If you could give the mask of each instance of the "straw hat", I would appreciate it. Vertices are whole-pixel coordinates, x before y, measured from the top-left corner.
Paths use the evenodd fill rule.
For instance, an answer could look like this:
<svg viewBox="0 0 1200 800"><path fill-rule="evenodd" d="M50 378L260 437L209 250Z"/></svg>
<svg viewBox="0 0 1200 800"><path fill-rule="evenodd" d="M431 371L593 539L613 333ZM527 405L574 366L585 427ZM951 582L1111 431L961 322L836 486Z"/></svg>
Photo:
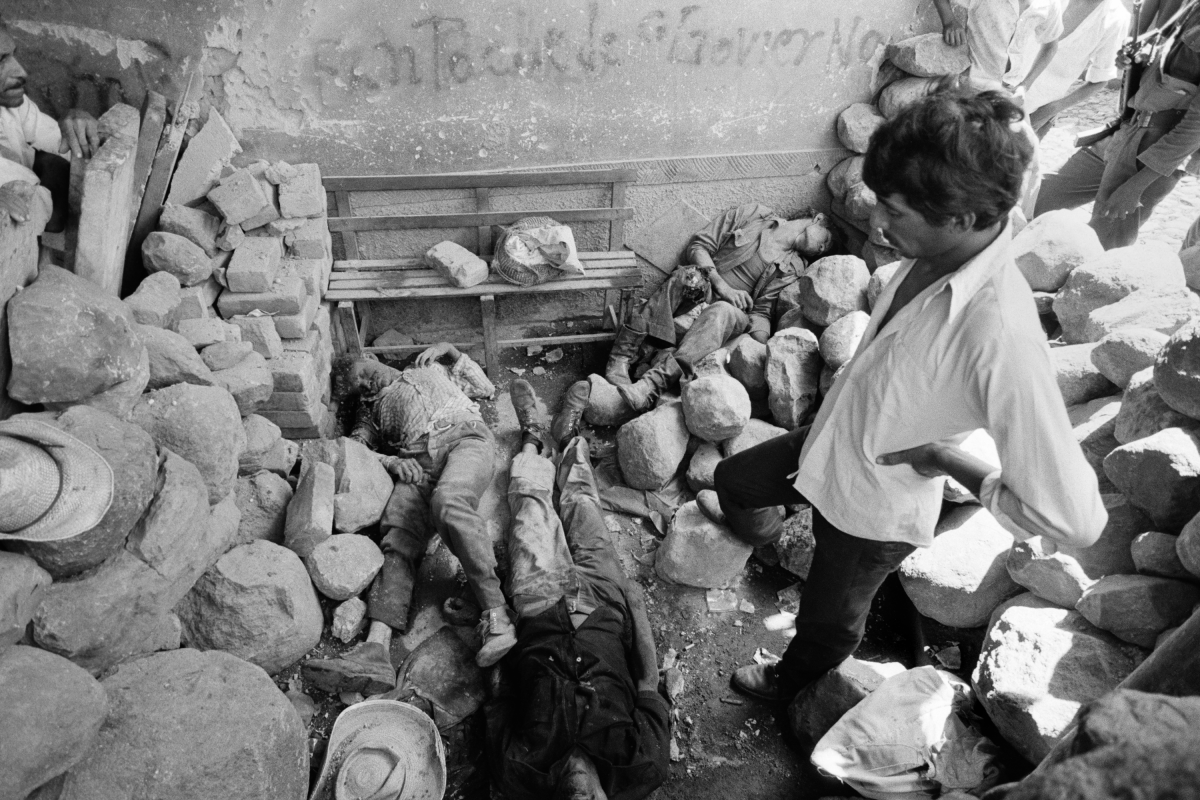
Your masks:
<svg viewBox="0 0 1200 800"><path fill-rule="evenodd" d="M435 800L442 800L447 781L444 749L440 735L432 719L413 706L396 700L375 699L361 702L346 708L336 720L330 735L324 765L309 800Z"/></svg>
<svg viewBox="0 0 1200 800"><path fill-rule="evenodd" d="M108 511L113 496L113 472L103 457L78 439L46 423L30 420L11 420L0 423L0 540L49 541L70 538L95 527Z"/></svg>

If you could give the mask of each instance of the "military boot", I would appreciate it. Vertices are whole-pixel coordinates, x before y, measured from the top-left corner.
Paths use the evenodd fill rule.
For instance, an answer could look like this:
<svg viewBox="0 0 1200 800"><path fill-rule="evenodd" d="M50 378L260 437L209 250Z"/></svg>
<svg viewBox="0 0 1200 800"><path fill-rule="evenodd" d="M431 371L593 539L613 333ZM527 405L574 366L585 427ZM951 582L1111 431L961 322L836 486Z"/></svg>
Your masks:
<svg viewBox="0 0 1200 800"><path fill-rule="evenodd" d="M632 385L616 387L620 395L634 412L641 413L650 409L660 394L678 383L683 371L673 355L645 373L642 378Z"/></svg>
<svg viewBox="0 0 1200 800"><path fill-rule="evenodd" d="M647 334L643 332L635 331L626 325L622 325L619 330L612 346L604 377L612 384L616 386L627 386L632 383L630 372L632 364L636 361L639 349Z"/></svg>

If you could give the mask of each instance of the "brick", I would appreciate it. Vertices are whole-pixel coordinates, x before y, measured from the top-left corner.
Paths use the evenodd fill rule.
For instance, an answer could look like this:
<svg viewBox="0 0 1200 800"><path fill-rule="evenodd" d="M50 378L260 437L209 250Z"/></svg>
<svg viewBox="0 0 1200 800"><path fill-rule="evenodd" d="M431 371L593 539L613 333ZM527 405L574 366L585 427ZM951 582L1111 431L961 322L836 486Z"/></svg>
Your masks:
<svg viewBox="0 0 1200 800"><path fill-rule="evenodd" d="M316 425L293 428L281 428L281 433L285 439L293 440L304 439L327 439L336 438L337 432L337 423L335 414L327 409Z"/></svg>
<svg viewBox="0 0 1200 800"><path fill-rule="evenodd" d="M221 213L227 224L238 225L261 214L272 204L263 189L262 183L246 169L240 169L221 180L220 184L207 193L208 198Z"/></svg>
<svg viewBox="0 0 1200 800"><path fill-rule="evenodd" d="M210 258L218 254L217 239L221 224L220 219L199 209L178 205L168 204L163 207L159 223L159 230L183 236L202 248Z"/></svg>
<svg viewBox="0 0 1200 800"><path fill-rule="evenodd" d="M270 235L277 236L284 236L302 227L308 222L308 218L281 218L270 222L265 227L266 232Z"/></svg>
<svg viewBox="0 0 1200 800"><path fill-rule="evenodd" d="M322 417L328 410L318 397L313 397L309 407L295 411L286 411L263 409L257 412L281 428L300 428L318 425Z"/></svg>
<svg viewBox="0 0 1200 800"><path fill-rule="evenodd" d="M233 397L237 405L239 413L244 417L256 412L266 403L273 393L273 378L266 361L259 353L253 352L233 367L212 373L213 380L228 391Z"/></svg>
<svg viewBox="0 0 1200 800"><path fill-rule="evenodd" d="M176 310L176 321L214 317L212 307L221 292L221 286L211 277L208 281L194 286L181 288L179 295L179 304Z"/></svg>
<svg viewBox="0 0 1200 800"><path fill-rule="evenodd" d="M280 337L290 339L303 338L314 322L320 305L320 301L317 295L308 295L300 314L290 315L278 315L274 317L275 327Z"/></svg>
<svg viewBox="0 0 1200 800"><path fill-rule="evenodd" d="M263 193L267 200L267 204L260 212L245 220L240 224L245 231L250 231L262 228L269 223L279 219L281 215L278 208L278 188L259 176L258 181Z"/></svg>
<svg viewBox="0 0 1200 800"><path fill-rule="evenodd" d="M281 263L281 275L299 277L304 281L306 290L310 295L321 297L325 294L331 270L331 262L325 259L302 259L286 258Z"/></svg>
<svg viewBox="0 0 1200 800"><path fill-rule="evenodd" d="M230 341L234 342L241 341L241 329L237 326L216 318L206 318L204 319L192 319L180 321L177 326L177 332L188 340L190 344L198 350L219 342Z"/></svg>
<svg viewBox="0 0 1200 800"><path fill-rule="evenodd" d="M286 217L315 217L325 212L325 193L322 185L319 167L313 163L295 165L297 176L279 185L279 201L281 214Z"/></svg>
<svg viewBox="0 0 1200 800"><path fill-rule="evenodd" d="M302 259L319 258L328 259L332 257L332 237L327 225L327 221L325 217L309 218L302 227L285 235L284 240L290 257Z"/></svg>
<svg viewBox="0 0 1200 800"><path fill-rule="evenodd" d="M320 395L314 396L305 392L286 392L274 391L270 398L263 406L263 410L269 412L282 411L303 411L309 408L320 399Z"/></svg>
<svg viewBox="0 0 1200 800"><path fill-rule="evenodd" d="M281 356L271 359L268 364L272 371L275 391L290 392L303 392L311 394L318 382L317 365L316 359L308 353L292 352L285 352Z"/></svg>
<svg viewBox="0 0 1200 800"><path fill-rule="evenodd" d="M269 292L255 293L242 293L227 291L222 292L217 301L217 307L222 316L226 318L237 315L249 314L255 310L274 315L278 314L291 315L300 313L306 298L303 282L295 277L278 279Z"/></svg>
<svg viewBox="0 0 1200 800"><path fill-rule="evenodd" d="M241 315L228 318L230 322L238 326L241 330L241 340L250 343L255 351L265 358L272 359L283 354L283 348L272 317L268 316L252 316Z"/></svg>
<svg viewBox="0 0 1200 800"><path fill-rule="evenodd" d="M280 240L272 237L249 237L233 252L226 274L226 284L231 292L252 293L269 292L279 274L282 250Z"/></svg>
<svg viewBox="0 0 1200 800"><path fill-rule="evenodd" d="M67 233L68 241L69 266L72 272L93 282L113 296L119 296L123 275L129 223L129 210L134 196L134 171L140 122L138 110L118 102L99 119L104 142L94 156L83 165L81 180L72 182L72 207L78 202L78 216L70 219Z"/></svg>
<svg viewBox="0 0 1200 800"><path fill-rule="evenodd" d="M223 169L235 155L241 152L241 148L235 136L216 109L210 109L206 123L190 141L177 166L171 181L171 190L166 203L184 205L189 205L205 196L215 187Z"/></svg>
<svg viewBox="0 0 1200 800"><path fill-rule="evenodd" d="M305 335L304 337L284 340L283 344L285 352L304 352L315 356L320 350L322 342L320 333L314 324Z"/></svg>

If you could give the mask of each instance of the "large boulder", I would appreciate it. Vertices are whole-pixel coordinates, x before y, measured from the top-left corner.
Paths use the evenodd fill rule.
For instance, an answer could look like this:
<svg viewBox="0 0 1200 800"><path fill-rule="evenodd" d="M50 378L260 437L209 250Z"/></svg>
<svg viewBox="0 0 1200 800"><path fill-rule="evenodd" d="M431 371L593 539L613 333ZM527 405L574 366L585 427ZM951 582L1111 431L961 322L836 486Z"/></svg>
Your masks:
<svg viewBox="0 0 1200 800"><path fill-rule="evenodd" d="M292 499L287 506L284 545L302 557L307 557L318 544L332 535L335 495L335 468L326 463L318 461L304 461Z"/></svg>
<svg viewBox="0 0 1200 800"><path fill-rule="evenodd" d="M902 110L919 101L934 91L939 84L939 80L935 78L907 77L891 83L882 90L878 103L879 110L886 118L891 119L898 115Z"/></svg>
<svg viewBox="0 0 1200 800"><path fill-rule="evenodd" d="M12 363L7 390L12 399L29 404L52 402L69 403L84 400L135 377L144 354L144 346L136 331L132 313L120 300L99 290L94 283L57 267L47 265L42 269L37 280L9 300L7 306L9 341Z"/></svg>
<svg viewBox="0 0 1200 800"><path fill-rule="evenodd" d="M768 387L766 373L768 357L767 346L748 335L742 335L736 339L729 349L729 360L727 366L729 373L743 385L751 399L764 399L767 395Z"/></svg>
<svg viewBox="0 0 1200 800"><path fill-rule="evenodd" d="M1025 593L998 608L990 623L972 679L976 695L1004 738L1030 763L1039 763L1069 727L1080 707L1114 689L1146 657L1142 649L1126 644L1091 625L1079 612L1063 609Z"/></svg>
<svg viewBox="0 0 1200 800"><path fill-rule="evenodd" d="M915 36L888 45L884 56L907 74L925 78L956 75L965 71L971 65L966 48L948 45L940 33L934 32Z"/></svg>
<svg viewBox="0 0 1200 800"><path fill-rule="evenodd" d="M623 425L617 435L618 461L627 485L633 488L654 491L659 489L675 475L686 454L689 433L685 421L681 403L671 403L657 408Z"/></svg>
<svg viewBox="0 0 1200 800"><path fill-rule="evenodd" d="M305 800L309 781L309 754L306 729L292 704L261 669L229 654L186 649L147 657L125 665L102 683L113 708L96 744L67 776L59 800L204 800L211 798Z"/></svg>
<svg viewBox="0 0 1200 800"><path fill-rule="evenodd" d="M995 441L985 429L975 429L957 446L964 452L989 464L996 469L1000 469L1000 460ZM951 502L960 503L973 502L979 500L966 487L952 477L947 477L945 483L943 494L944 499Z"/></svg>
<svg viewBox="0 0 1200 800"><path fill-rule="evenodd" d="M1154 531L1148 531L1136 537L1131 545L1131 557L1139 574L1192 581L1196 578L1182 564L1177 551L1177 536Z"/></svg>
<svg viewBox="0 0 1200 800"><path fill-rule="evenodd" d="M1185 287L1170 289L1145 289L1134 292L1111 304L1091 311L1083 328L1083 335L1086 341L1097 342L1112 332L1129 327L1141 327L1155 330L1170 336L1200 313L1200 297Z"/></svg>
<svg viewBox="0 0 1200 800"><path fill-rule="evenodd" d="M169 449L193 463L200 471L209 490L210 503L217 503L232 491L237 476L239 456L245 445L245 435L237 403L228 391L221 387L177 384L145 394L133 412L133 421L147 431L161 448Z"/></svg>
<svg viewBox="0 0 1200 800"><path fill-rule="evenodd" d="M1154 366L1156 358L1170 337L1157 331L1144 328L1124 328L1112 332L1099 341L1091 353L1092 362L1103 375L1120 388L1125 389L1133 375L1147 368Z"/></svg>
<svg viewBox="0 0 1200 800"><path fill-rule="evenodd" d="M984 624L994 609L1006 599L1020 593L1021 587L1009 576L1005 562L1014 539L985 508L978 506L960 506L946 513L936 527L933 544L927 548L919 548L901 563L899 570L901 583L919 612L951 627L970 628Z"/></svg>
<svg viewBox="0 0 1200 800"><path fill-rule="evenodd" d="M584 414L585 420L591 425L603 427L613 427L620 426L634 417L636 413L620 395L617 388L600 375L592 374L588 378L590 386L589 402Z"/></svg>
<svg viewBox="0 0 1200 800"><path fill-rule="evenodd" d="M880 296L899 271L902 265L900 260L878 267L872 275L867 287L868 309L872 313Z"/></svg>
<svg viewBox="0 0 1200 800"><path fill-rule="evenodd" d="M210 512L207 490L198 471L192 464L168 451L161 462L157 494L129 536L126 547L80 579L51 585L34 617L33 637L39 646L64 656L96 674L121 661L137 655L179 647L179 623L171 611L204 572L231 546L237 534L238 520L233 502L222 503Z"/></svg>
<svg viewBox="0 0 1200 800"><path fill-rule="evenodd" d="M779 425L788 430L794 429L799 426L818 396L820 376L823 365L819 352L819 341L811 331L799 328L786 328L777 332L768 342L767 376L769 391L769 403L772 416Z"/></svg>
<svg viewBox="0 0 1200 800"><path fill-rule="evenodd" d="M1131 293L1140 289L1152 287L1162 289L1183 288L1185 284L1182 267L1175 255L1161 245L1151 244L1113 249L1073 270L1054 300L1053 309L1062 327L1064 341L1072 344L1098 340L1103 337L1088 338L1085 329L1089 314L1096 309L1115 303Z"/></svg>
<svg viewBox="0 0 1200 800"><path fill-rule="evenodd" d="M885 119L872 104L865 103L854 103L843 110L838 117L837 126L838 138L847 149L857 153L866 153L871 136L879 126L883 124Z"/></svg>
<svg viewBox="0 0 1200 800"><path fill-rule="evenodd" d="M318 598L303 563L291 550L267 541L260 540L236 547L220 558L196 583L177 608L187 645L202 650L224 650L261 667L273 675L298 660L319 642L324 622Z"/></svg>
<svg viewBox="0 0 1200 800"><path fill-rule="evenodd" d="M859 660L851 657L802 688L788 707L789 722L794 733L803 747L812 747L826 734L841 717L880 686L886 679L905 671L905 667L896 661L879 663Z"/></svg>
<svg viewBox="0 0 1200 800"><path fill-rule="evenodd" d="M827 368L835 371L848 362L853 357L870 321L870 315L864 311L855 311L841 318L828 326L819 338L819 352Z"/></svg>
<svg viewBox="0 0 1200 800"><path fill-rule="evenodd" d="M1063 286L1071 272L1078 267L1104 255L1104 250L1095 232L1082 217L1070 210L1056 210L1043 214L1032 221L1013 239L1012 250L1016 264L1034 291L1056 292Z"/></svg>
<svg viewBox="0 0 1200 800"><path fill-rule="evenodd" d="M109 710L109 701L102 686L87 671L56 655L33 647L16 646L0 649L0 796L19 800L38 787L75 766L95 743Z"/></svg>
<svg viewBox="0 0 1200 800"><path fill-rule="evenodd" d="M1193 576L1200 578L1200 513L1189 521L1183 528L1176 542L1176 552L1182 565Z"/></svg>
<svg viewBox="0 0 1200 800"><path fill-rule="evenodd" d="M1200 511L1200 440L1194 432L1176 428L1169 428L1153 435L1116 448L1104 459L1104 470L1114 485L1129 499L1130 503L1148 515L1158 529L1168 532L1176 531Z"/></svg>
<svg viewBox="0 0 1200 800"><path fill-rule="evenodd" d="M721 443L722 454L727 458L778 436L787 434L788 430L757 419L751 419L741 433L733 438Z"/></svg>
<svg viewBox="0 0 1200 800"><path fill-rule="evenodd" d="M334 526L340 533L353 533L379 522L393 489L394 482L390 474L381 464L377 455L364 445L356 440L343 437L339 440L344 452L342 473L334 500Z"/></svg>
<svg viewBox="0 0 1200 800"><path fill-rule="evenodd" d="M862 173L865 158L861 155L856 155L841 161L832 168L826 177L826 185L832 195L840 201L844 199L845 195L852 186L863 182Z"/></svg>
<svg viewBox="0 0 1200 800"><path fill-rule="evenodd" d="M180 383L190 383L198 385L213 385L213 376L211 371L191 344L177 333L163 328L141 325L137 325L137 331L147 350L150 367L150 379L148 385L149 389L157 389Z"/></svg>
<svg viewBox="0 0 1200 800"><path fill-rule="evenodd" d="M1188 582L1146 575L1110 575L1101 579L1087 590L1076 606L1078 611L1093 624L1125 641L1152 649L1158 634L1167 629L1177 626L1187 619L1200 599L1200 587Z"/></svg>
<svg viewBox="0 0 1200 800"><path fill-rule="evenodd" d="M159 272L150 275L143 279L134 293L127 297L123 301L132 313L134 321L142 325L150 325L162 328L168 328L174 323L177 309L180 304L180 294L181 286L177 278L169 273Z"/></svg>
<svg viewBox="0 0 1200 800"><path fill-rule="evenodd" d="M252 475L266 468L265 463L281 438L281 429L273 422L257 414L252 414L243 418L243 427L247 442L239 458L239 476Z"/></svg>
<svg viewBox="0 0 1200 800"><path fill-rule="evenodd" d="M1155 384L1163 401L1173 409L1194 419L1200 420L1200 318L1185 325L1171 335L1165 346L1161 348L1154 363Z"/></svg>
<svg viewBox="0 0 1200 800"><path fill-rule="evenodd" d="M64 413L53 424L82 441L104 457L114 473L113 500L108 510L97 526L75 537L57 541L14 543L11 547L32 557L57 580L98 565L121 548L127 535L146 509L154 495L159 468L156 446L150 435L140 428L102 411L86 407L74 407Z"/></svg>
<svg viewBox="0 0 1200 800"><path fill-rule="evenodd" d="M1120 410L1115 418L1114 437L1121 445L1148 437L1168 428L1192 429L1200 427L1200 423L1188 416L1180 413L1168 405L1161 396L1154 375L1154 368L1148 367L1131 377L1122 396Z"/></svg>
<svg viewBox="0 0 1200 800"><path fill-rule="evenodd" d="M341 601L359 595L372 581L383 565L384 557L378 546L366 536L341 533L334 535L320 543L304 561L313 584L321 594L331 599Z"/></svg>
<svg viewBox="0 0 1200 800"><path fill-rule="evenodd" d="M240 545L259 540L264 540L283 545L287 508L293 496L293 490L286 480L274 473L264 470L253 475L239 478L235 490L235 501L241 516L236 543Z"/></svg>
<svg viewBox="0 0 1200 800"><path fill-rule="evenodd" d="M1065 404L1069 406L1090 401L1098 398L1116 393L1118 389L1095 367L1090 356L1096 345L1092 344L1080 344L1053 348L1050 352L1056 375L1056 379Z"/></svg>
<svg viewBox="0 0 1200 800"><path fill-rule="evenodd" d="M43 569L30 557L16 553L0 551L0 650L21 640L24 636L35 609L40 602L46 588L52 581L50 574Z"/></svg>
<svg viewBox="0 0 1200 800"><path fill-rule="evenodd" d="M806 318L816 325L827 326L849 313L868 310L866 292L871 275L863 260L855 256L838 255L824 257L811 265L800 278L797 284L801 297L801 307Z"/></svg>
<svg viewBox="0 0 1200 800"><path fill-rule="evenodd" d="M753 548L736 538L728 528L709 519L700 509L694 500L681 506L672 518L666 535L656 553L655 568L658 576L670 582L703 588L717 588L729 586L740 576Z"/></svg>
<svg viewBox="0 0 1200 800"><path fill-rule="evenodd" d="M142 245L143 262L150 272L166 272L176 277L182 286L187 287L202 283L212 275L215 266L214 262L199 245L178 234L156 231L148 235Z"/></svg>
<svg viewBox="0 0 1200 800"><path fill-rule="evenodd" d="M1114 449L1120 445L1115 436L1116 417L1120 408L1120 402L1113 398L1100 398L1089 403L1079 405L1068 408L1068 412L1073 428L1073 433L1086 459L1096 474L1102 491L1110 491L1114 490L1103 468L1103 459Z"/></svg>
<svg viewBox="0 0 1200 800"><path fill-rule="evenodd" d="M715 374L697 378L686 383L682 392L682 400L685 423L691 433L708 442L720 442L733 437L741 432L750 418L751 404L747 390L738 380L727 374Z"/></svg>

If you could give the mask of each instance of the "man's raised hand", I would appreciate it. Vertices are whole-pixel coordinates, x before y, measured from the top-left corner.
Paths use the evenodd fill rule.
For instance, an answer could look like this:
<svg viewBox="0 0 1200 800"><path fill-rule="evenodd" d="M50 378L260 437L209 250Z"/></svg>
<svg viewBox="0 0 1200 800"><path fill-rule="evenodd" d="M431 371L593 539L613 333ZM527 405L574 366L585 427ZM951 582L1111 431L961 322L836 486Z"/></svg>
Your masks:
<svg viewBox="0 0 1200 800"><path fill-rule="evenodd" d="M100 147L98 121L89 113L81 109L72 109L66 113L60 121L60 128L63 138L73 155L77 158L91 158Z"/></svg>

